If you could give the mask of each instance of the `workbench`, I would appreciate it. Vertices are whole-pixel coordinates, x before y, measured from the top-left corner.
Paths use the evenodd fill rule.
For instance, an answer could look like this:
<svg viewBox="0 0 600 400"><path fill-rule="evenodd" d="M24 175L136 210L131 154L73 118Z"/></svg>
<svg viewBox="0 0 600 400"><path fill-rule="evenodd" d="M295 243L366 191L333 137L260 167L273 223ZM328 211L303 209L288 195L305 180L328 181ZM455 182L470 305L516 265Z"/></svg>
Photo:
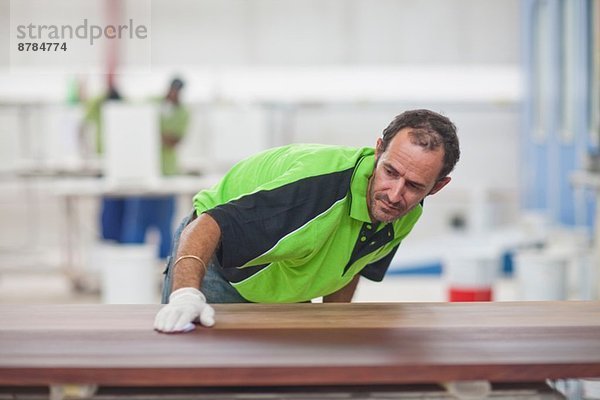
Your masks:
<svg viewBox="0 0 600 400"><path fill-rule="evenodd" d="M118 387L193 387L201 388L296 387L383 387L387 385L420 384L481 380L496 383L543 382L548 379L600 377L600 302L499 302L495 303L384 303L267 305L263 304L216 304L216 326L211 328L197 327L193 332L182 334L162 334L153 330L153 319L160 305L0 305L0 387L51 386L72 384Z"/></svg>

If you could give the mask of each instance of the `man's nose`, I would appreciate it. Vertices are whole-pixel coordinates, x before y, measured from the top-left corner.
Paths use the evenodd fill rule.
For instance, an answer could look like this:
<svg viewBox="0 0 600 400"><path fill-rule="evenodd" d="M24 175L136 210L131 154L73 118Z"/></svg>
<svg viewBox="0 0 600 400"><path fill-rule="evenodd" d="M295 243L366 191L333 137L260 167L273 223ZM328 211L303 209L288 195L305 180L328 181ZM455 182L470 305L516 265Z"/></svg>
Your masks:
<svg viewBox="0 0 600 400"><path fill-rule="evenodd" d="M389 198L390 202L395 203L399 202L403 195L405 187L405 179L401 178L395 182L391 188L389 192Z"/></svg>

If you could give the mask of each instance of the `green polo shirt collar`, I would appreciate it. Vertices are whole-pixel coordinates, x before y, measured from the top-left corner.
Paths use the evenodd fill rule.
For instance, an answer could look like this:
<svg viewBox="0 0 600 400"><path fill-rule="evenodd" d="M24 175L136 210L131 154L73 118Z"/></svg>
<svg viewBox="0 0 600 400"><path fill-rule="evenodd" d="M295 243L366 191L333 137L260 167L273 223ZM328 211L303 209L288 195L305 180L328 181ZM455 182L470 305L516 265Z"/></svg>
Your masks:
<svg viewBox="0 0 600 400"><path fill-rule="evenodd" d="M355 219L364 222L371 222L368 210L367 201L367 192L370 178L373 172L375 164L375 157L372 151L371 154L365 156L360 160L352 178L350 190L352 199L350 210L350 216Z"/></svg>

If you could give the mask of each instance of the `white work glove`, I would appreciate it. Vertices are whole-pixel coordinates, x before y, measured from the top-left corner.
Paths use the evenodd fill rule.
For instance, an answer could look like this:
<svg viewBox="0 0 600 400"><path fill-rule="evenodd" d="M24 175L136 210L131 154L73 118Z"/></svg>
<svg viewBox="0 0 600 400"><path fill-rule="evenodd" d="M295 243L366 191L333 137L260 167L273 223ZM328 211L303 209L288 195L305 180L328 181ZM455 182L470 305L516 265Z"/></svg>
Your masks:
<svg viewBox="0 0 600 400"><path fill-rule="evenodd" d="M169 304L166 304L157 314L155 318L154 327L157 331L166 332L180 332L189 331L194 329L193 323L198 321L203 325L207 327L214 325L214 309L206 303L206 298L199 290L191 287L177 289L169 296Z"/></svg>

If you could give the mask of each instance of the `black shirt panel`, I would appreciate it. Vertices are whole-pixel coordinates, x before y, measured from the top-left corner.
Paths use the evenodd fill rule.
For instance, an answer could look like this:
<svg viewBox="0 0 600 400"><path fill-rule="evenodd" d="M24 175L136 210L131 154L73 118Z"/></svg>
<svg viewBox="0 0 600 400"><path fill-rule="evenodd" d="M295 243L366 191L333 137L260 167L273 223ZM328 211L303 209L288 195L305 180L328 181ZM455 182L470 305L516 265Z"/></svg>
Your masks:
<svg viewBox="0 0 600 400"><path fill-rule="evenodd" d="M390 253L383 258L377 261L366 266L361 270L360 275L372 281L381 282L383 279L399 246L398 244Z"/></svg>
<svg viewBox="0 0 600 400"><path fill-rule="evenodd" d="M306 224L327 210L334 204L348 195L354 168L341 171L302 179L271 190L265 190L250 194L216 207L205 212L214 218L221 230L221 248L218 253L219 261L224 268L233 268L242 266L251 260L263 254L276 245L282 238Z"/></svg>

